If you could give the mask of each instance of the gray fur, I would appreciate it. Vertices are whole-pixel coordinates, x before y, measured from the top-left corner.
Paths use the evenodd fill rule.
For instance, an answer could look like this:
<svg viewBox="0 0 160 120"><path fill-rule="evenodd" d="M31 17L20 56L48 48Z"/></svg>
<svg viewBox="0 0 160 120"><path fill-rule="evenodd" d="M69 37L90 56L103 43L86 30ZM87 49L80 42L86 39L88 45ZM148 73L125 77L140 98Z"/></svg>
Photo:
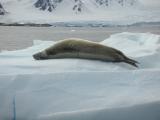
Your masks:
<svg viewBox="0 0 160 120"><path fill-rule="evenodd" d="M138 63L138 62L127 57L120 51L111 47L105 46L95 42L93 42L86 40L74 38L70 38L72 39L66 39L59 42L58 42L52 46L46 49L41 52L34 54L33 57L37 60L49 59L66 58L76 58L89 59L100 60L110 62L123 62L127 63L136 67L139 67L135 64Z"/></svg>

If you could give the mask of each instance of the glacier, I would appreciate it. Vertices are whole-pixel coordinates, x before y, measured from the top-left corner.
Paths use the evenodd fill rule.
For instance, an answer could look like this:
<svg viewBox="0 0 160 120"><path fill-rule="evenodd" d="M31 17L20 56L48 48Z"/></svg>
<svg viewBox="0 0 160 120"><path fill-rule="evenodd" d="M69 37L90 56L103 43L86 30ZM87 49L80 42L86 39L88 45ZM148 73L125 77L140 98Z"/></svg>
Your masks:
<svg viewBox="0 0 160 120"><path fill-rule="evenodd" d="M55 43L52 41L34 40L33 46L22 50L10 51L1 51L0 56L0 119L5 120L59 120L128 120L126 119L135 120L159 120L160 116L160 72L160 36L149 33L133 33L125 32L112 35L104 41L100 42L100 44L107 45L119 49L132 58L140 62L138 69L124 63L113 63L90 60L72 59L56 59L40 61L36 61L31 57L34 53L38 52Z"/></svg>

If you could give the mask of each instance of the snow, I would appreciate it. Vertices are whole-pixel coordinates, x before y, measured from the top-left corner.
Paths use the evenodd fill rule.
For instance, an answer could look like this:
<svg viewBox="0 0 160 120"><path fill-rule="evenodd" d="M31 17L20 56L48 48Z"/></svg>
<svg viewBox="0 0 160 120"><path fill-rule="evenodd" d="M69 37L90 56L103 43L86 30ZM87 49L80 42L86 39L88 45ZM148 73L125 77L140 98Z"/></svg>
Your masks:
<svg viewBox="0 0 160 120"><path fill-rule="evenodd" d="M12 51L4 51L0 53L0 119L27 120L107 120L159 120L160 116L160 72L160 36L149 33L131 33L125 32L112 35L111 37L101 42L102 44L114 47L119 49L132 58L140 62L138 69L124 63L111 63L91 60L69 59L56 59L40 61L37 61L32 58L33 54L44 49L56 42L48 41L34 40L34 46L22 50Z"/></svg>
<svg viewBox="0 0 160 120"><path fill-rule="evenodd" d="M124 7L124 8L120 6L115 6L115 5L111 7L97 6L93 1L94 0L85 0L83 1L84 5L83 10L81 13L76 14L72 9L75 3L76 2L74 2L70 0L65 0L59 4L57 5L56 9L52 12L45 11L39 10L40 9L34 7L34 2L35 4L36 0L19 0L21 1L13 0L3 0L1 1L5 9L8 13L8 14L4 16L0 16L0 22L5 23L47 23L52 24L56 22L72 22L76 21L85 23L87 21L97 21L95 22L103 21L107 24L112 25L118 24L119 25L126 25L135 23L140 22L156 22L160 21L160 16L159 18L160 10L158 9L148 9L143 6L139 3L138 3L134 6Z"/></svg>

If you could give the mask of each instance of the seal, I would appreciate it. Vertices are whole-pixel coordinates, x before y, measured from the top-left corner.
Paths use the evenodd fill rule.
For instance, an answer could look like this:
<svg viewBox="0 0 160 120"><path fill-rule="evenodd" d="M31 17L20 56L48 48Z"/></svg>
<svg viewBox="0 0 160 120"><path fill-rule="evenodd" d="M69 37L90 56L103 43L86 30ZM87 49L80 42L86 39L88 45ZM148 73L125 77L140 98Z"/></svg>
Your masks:
<svg viewBox="0 0 160 120"><path fill-rule="evenodd" d="M109 62L123 62L127 63L136 67L138 67L137 64L138 62L134 60L129 58L125 55L121 51L114 48L108 46L102 45L98 43L87 40L75 38L71 38L69 39L65 39L60 41L48 48L47 48L44 50L33 55L33 58L37 60L53 59L64 58L77 58L86 59L99 60Z"/></svg>

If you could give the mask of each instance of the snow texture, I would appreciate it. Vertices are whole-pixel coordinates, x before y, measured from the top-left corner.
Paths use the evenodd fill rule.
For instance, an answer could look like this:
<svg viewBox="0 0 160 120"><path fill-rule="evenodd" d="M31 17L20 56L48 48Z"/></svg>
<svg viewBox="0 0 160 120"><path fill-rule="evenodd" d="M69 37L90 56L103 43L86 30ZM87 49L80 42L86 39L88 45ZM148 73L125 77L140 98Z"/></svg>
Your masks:
<svg viewBox="0 0 160 120"><path fill-rule="evenodd" d="M4 51L0 53L0 119L3 120L159 120L160 118L160 74L160 36L148 33L126 33L115 34L100 43L102 44L114 47L119 49L132 58L140 62L139 68L135 68L125 63L113 63L90 60L70 59L56 59L40 61L37 61L32 58L33 54L44 49L56 42L50 41L45 41L35 40L33 46L22 50L12 51Z"/></svg>

